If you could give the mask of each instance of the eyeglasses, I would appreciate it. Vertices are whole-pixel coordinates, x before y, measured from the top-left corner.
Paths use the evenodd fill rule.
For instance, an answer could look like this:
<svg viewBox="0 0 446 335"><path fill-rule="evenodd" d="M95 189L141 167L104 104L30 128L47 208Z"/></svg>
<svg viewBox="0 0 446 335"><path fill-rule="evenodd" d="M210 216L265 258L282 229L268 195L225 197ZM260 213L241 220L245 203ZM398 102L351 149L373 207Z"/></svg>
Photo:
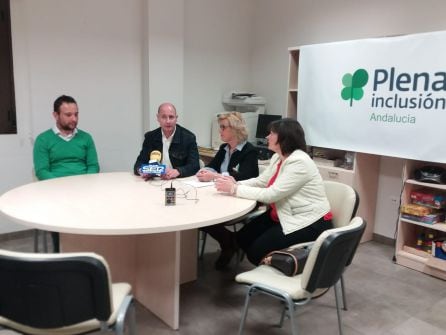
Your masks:
<svg viewBox="0 0 446 335"><path fill-rule="evenodd" d="M220 130L225 130L226 128L230 128L229 124L228 126L226 125L219 125Z"/></svg>

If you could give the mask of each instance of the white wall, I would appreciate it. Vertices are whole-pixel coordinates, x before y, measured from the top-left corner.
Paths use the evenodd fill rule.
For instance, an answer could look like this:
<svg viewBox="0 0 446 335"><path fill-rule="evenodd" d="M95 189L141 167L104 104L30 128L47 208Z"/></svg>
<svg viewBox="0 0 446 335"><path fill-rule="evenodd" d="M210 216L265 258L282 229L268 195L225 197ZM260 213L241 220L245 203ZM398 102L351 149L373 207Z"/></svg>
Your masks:
<svg viewBox="0 0 446 335"><path fill-rule="evenodd" d="M149 93L149 106L145 113L149 112L148 124L144 122L144 129L147 130L157 128L156 115L158 106L164 102L172 102L176 107L180 118L185 116L183 110L184 50L184 15L183 0L148 0L148 59L149 63L148 70L149 79L148 83Z"/></svg>
<svg viewBox="0 0 446 335"><path fill-rule="evenodd" d="M211 122L215 114L223 111L222 100L222 95L232 90L251 90L252 30L253 8L257 0L187 0L185 8L184 44L184 108L187 112L187 119L182 117L179 121L195 133L199 144L205 146L211 146Z"/></svg>
<svg viewBox="0 0 446 335"><path fill-rule="evenodd" d="M56 97L62 94L72 95L77 100L80 111L79 128L89 132L94 136L102 171L131 170L141 144L142 132L142 25L143 21L142 0L123 1L119 0L80 0L76 1L58 0L13 0L11 4L13 55L17 107L18 135L0 135L0 151L2 155L0 193L19 185L32 181L32 141L40 133L53 125L52 104ZM0 227L0 233L22 228L3 218Z"/></svg>
<svg viewBox="0 0 446 335"><path fill-rule="evenodd" d="M57 96L64 94L73 95L78 102L80 114L79 127L91 133L95 139L102 171L129 170L136 153L140 138L141 121L141 39L141 28L142 24L141 1L99 0L64 1L52 0L31 1L23 2L26 7L26 21L28 36L29 63L30 77L32 132L33 137L53 125L52 110L52 103ZM16 63L15 68L21 65Z"/></svg>
<svg viewBox="0 0 446 335"><path fill-rule="evenodd" d="M252 77L254 90L267 98L270 113L283 114L286 106L288 69L288 47L344 40L442 30L446 30L446 21L443 16L446 11L446 2L441 0L395 0L391 1L383 0L368 1L362 0L281 0L277 1L257 0L255 8L254 34ZM401 175L402 160L383 156L381 162L375 229L376 234L393 238L397 213L397 206L394 199L399 197L401 190Z"/></svg>
<svg viewBox="0 0 446 335"><path fill-rule="evenodd" d="M249 89L250 77L252 10L253 0L228 0L224 2L216 0L69 0L11 0L14 69L17 103L18 135L0 135L0 153L6 162L0 165L0 194L12 188L32 181L32 146L34 137L54 124L51 114L53 100L62 93L72 95L77 99L80 110L79 127L91 133L95 139L102 171L130 170L140 149L144 132L157 126L155 115L157 107L161 102L170 101L176 104L180 118L179 122L196 133L200 144L210 145L211 116L222 110L221 97L224 92L233 89ZM22 229L5 218L0 217L0 233Z"/></svg>
<svg viewBox="0 0 446 335"><path fill-rule="evenodd" d="M212 117L223 110L221 100L223 93L236 89L250 89L251 71L252 6L255 0L228 0L223 2L218 0L148 0L148 34L147 38L148 70L148 106L144 110L145 130L156 128L156 111L159 104L168 100L176 105L179 116L179 123L194 132L200 145L209 146L211 141L210 134Z"/></svg>

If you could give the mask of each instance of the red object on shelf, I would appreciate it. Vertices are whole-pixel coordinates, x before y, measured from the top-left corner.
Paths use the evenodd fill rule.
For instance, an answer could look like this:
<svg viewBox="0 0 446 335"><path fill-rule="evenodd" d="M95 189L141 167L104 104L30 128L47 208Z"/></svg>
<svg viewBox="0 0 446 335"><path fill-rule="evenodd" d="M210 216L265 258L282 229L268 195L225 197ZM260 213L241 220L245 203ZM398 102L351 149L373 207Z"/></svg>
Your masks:
<svg viewBox="0 0 446 335"><path fill-rule="evenodd" d="M410 197L413 203L427 206L438 209L445 208L446 206L446 196L432 190L420 189L422 190L412 190L410 193Z"/></svg>

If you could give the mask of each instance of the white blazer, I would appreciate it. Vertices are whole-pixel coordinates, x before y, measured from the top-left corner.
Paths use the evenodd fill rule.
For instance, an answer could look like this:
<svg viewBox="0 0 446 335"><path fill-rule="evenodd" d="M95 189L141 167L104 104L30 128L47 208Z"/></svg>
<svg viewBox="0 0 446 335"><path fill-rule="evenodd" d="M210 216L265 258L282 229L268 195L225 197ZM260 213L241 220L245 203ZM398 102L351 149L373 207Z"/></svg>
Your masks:
<svg viewBox="0 0 446 335"><path fill-rule="evenodd" d="M294 232L312 224L331 210L326 196L322 178L314 162L306 153L301 150L296 150L283 161L274 184L267 188L268 182L276 171L280 158L278 154L274 154L271 159L269 165L262 174L255 178L238 182L236 196L243 198L255 200L266 204L275 203L278 215L284 234L288 234Z"/></svg>

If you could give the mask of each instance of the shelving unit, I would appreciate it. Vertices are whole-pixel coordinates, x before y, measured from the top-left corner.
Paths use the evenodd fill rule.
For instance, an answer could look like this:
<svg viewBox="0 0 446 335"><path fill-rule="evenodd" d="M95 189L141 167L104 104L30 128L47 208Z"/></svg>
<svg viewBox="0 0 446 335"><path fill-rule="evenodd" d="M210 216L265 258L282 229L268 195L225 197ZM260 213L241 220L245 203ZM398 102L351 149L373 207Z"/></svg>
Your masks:
<svg viewBox="0 0 446 335"><path fill-rule="evenodd" d="M433 256L429 253L416 248L417 240L417 236L423 231L433 232L437 237L442 236L446 237L446 222L433 224L427 224L399 217L396 249L396 260L398 264L402 265L421 272L446 280L446 260L440 259ZM442 185L420 182L412 179L413 173L417 168L426 165L436 165L446 167L446 164L437 164L428 162L408 160L405 164L403 174L404 183L401 201L402 205L410 203L410 194L412 190L429 189L446 194L446 185Z"/></svg>
<svg viewBox="0 0 446 335"><path fill-rule="evenodd" d="M323 179L341 182L350 185L358 192L360 199L360 204L358 210L357 215L363 217L367 222L367 227L362 238L361 242L369 241L373 239L376 203L376 199L378 184L380 156L356 152L354 156L352 169L347 169L326 164L322 161L315 160ZM288 49L289 53L289 64L288 83L287 100L286 117L297 118L298 110L298 78L299 58L300 52L298 47L292 47ZM321 148L330 151L330 148Z"/></svg>

